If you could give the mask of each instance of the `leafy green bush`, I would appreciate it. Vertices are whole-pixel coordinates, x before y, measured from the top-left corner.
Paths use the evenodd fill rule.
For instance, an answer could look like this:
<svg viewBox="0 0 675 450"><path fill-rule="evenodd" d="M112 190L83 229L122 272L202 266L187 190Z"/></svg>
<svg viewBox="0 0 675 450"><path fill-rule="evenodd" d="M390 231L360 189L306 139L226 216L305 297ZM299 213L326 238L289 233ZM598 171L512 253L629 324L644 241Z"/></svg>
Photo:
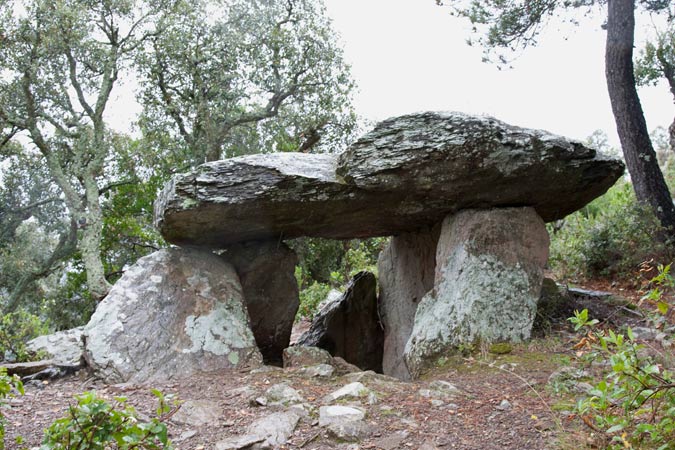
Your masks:
<svg viewBox="0 0 675 450"><path fill-rule="evenodd" d="M296 316L296 320L304 317L311 320L318 308L318 305L325 299L332 288L331 284L321 283L315 280L313 283L303 289L300 290L299 297L299 307ZM296 270L296 278L300 280L301 276L302 270L298 267Z"/></svg>
<svg viewBox="0 0 675 450"><path fill-rule="evenodd" d="M5 435L5 419L2 410L4 406L6 398L12 395L12 390L17 390L22 396L24 393L23 386L19 378L15 375L11 377L7 375L6 369L0 366L0 450L5 450L5 443L4 439Z"/></svg>
<svg viewBox="0 0 675 450"><path fill-rule="evenodd" d="M169 412L170 408L167 404L163 395L157 390L152 391L159 399L160 406L157 411L157 417L152 419L148 422L140 422L134 408L126 403L126 397L117 397L112 404L98 397L92 392L88 392L76 397L78 406L70 406L67 416L55 421L46 431L41 450L99 450L118 449L122 450L141 449L173 449L168 437L166 425L162 421L162 416Z"/></svg>
<svg viewBox="0 0 675 450"><path fill-rule="evenodd" d="M605 331L594 329L598 321L588 320L588 310L580 312L575 312L575 317L570 318L577 330L584 329L597 343L590 354L591 359L602 364L608 363L611 370L595 383L592 390L577 402L576 411L583 421L598 434L606 448L614 449L633 448L646 448L671 449L675 438L675 379L674 374L642 352L644 346L637 344L629 327L625 335L616 333L611 330Z"/></svg>
<svg viewBox="0 0 675 450"><path fill-rule="evenodd" d="M635 272L640 263L657 255L667 255L667 248L655 239L659 229L658 221L649 208L637 203L631 184L627 182L619 182L604 195L582 209L564 219L564 224L557 229L551 225L551 242L549 262L553 270L561 277L584 277L607 276L626 277Z"/></svg>
<svg viewBox="0 0 675 450"><path fill-rule="evenodd" d="M38 336L48 333L48 325L44 320L37 316L21 310L15 312L0 316L0 361L4 358L11 360L23 362L34 359L37 356L32 354L26 349L26 343L30 340Z"/></svg>

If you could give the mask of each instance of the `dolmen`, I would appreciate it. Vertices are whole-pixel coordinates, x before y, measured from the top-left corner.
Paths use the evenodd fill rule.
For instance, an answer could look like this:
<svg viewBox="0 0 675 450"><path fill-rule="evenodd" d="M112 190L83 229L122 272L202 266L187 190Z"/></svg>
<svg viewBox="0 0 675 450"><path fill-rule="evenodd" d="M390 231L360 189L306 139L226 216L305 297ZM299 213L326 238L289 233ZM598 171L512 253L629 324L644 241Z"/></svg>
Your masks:
<svg viewBox="0 0 675 450"><path fill-rule="evenodd" d="M165 240L177 246L143 258L118 281L85 328L85 356L91 366L109 380L119 381L160 379L199 370L217 370L280 361L283 349L288 346L292 324L298 305L298 292L293 275L297 257L285 242L300 237L343 239L393 236L378 260L379 296L376 300L384 336L381 366L384 373L404 379L418 377L445 357L476 343L517 342L529 339L548 255L549 237L544 223L561 219L607 191L625 171L622 162L599 154L581 143L545 132L512 126L490 117L450 112L427 112L386 119L339 154L280 153L249 155L204 164L170 179L155 202L155 223Z"/></svg>

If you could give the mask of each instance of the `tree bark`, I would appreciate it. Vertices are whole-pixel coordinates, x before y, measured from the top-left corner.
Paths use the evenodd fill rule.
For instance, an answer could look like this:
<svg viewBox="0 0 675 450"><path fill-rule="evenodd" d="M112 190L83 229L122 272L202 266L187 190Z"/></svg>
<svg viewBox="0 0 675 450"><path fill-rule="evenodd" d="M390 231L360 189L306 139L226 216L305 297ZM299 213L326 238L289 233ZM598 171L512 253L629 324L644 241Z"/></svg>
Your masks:
<svg viewBox="0 0 675 450"><path fill-rule="evenodd" d="M675 208L656 157L649 135L643 111L637 92L634 75L633 58L635 19L634 14L635 0L608 0L607 38L605 58L606 68L606 77L611 104L624 156L638 201L650 205L660 222L666 229L666 239L675 240Z"/></svg>

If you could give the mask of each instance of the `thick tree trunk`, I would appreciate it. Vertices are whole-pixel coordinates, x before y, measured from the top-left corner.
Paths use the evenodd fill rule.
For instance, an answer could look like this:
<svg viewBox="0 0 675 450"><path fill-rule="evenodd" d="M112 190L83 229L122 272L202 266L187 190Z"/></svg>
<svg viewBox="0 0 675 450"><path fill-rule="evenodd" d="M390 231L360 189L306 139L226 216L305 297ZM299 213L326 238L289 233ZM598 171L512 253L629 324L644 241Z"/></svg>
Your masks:
<svg viewBox="0 0 675 450"><path fill-rule="evenodd" d="M95 181L93 175L86 175L84 179L87 209L83 216L85 220L82 226L83 230L79 245L86 271L88 288L91 294L95 299L100 300L104 298L108 293L111 287L105 277L105 272L101 255L101 246L103 223L103 216L99 202L98 186Z"/></svg>
<svg viewBox="0 0 675 450"><path fill-rule="evenodd" d="M634 12L635 4L634 0L608 0L607 38L605 59L607 84L618 133L626 162L638 201L650 205L661 223L668 230L666 234L669 239L675 239L675 208L656 157L649 135L644 115L637 92L633 68L633 54L635 21Z"/></svg>

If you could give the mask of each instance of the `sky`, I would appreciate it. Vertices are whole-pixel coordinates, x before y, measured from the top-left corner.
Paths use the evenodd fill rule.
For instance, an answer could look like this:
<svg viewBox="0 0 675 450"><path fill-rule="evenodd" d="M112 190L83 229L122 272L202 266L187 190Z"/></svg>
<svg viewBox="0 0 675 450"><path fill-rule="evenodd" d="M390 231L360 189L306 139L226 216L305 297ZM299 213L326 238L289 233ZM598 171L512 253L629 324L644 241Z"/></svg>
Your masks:
<svg viewBox="0 0 675 450"><path fill-rule="evenodd" d="M513 69L500 69L495 65L481 62L482 48L468 46L465 41L471 34L469 21L450 16L449 9L437 6L435 0L324 0L358 88L355 98L355 107L358 114L372 123L394 116L420 111L441 110L490 115L514 125L542 129L569 137L584 140L596 130L604 130L613 146L619 147L604 76L605 32L601 29L603 14L582 20L579 26L564 26L554 20L547 26L538 46L525 49L512 63ZM675 115L675 105L664 81L659 86L640 88L640 95L649 129L659 126L668 127ZM130 131L129 125L141 107L133 100L133 83L116 88L114 105L108 114L111 125L121 131ZM650 28L649 17L638 17L637 33ZM636 34L637 41L641 39L642 34Z"/></svg>
<svg viewBox="0 0 675 450"><path fill-rule="evenodd" d="M526 49L512 64L514 68L501 70L494 65L481 62L482 48L468 46L465 41L471 35L468 21L450 16L448 8L437 7L434 0L326 0L326 6L343 44L346 59L350 64L359 89L355 99L356 112L374 122L393 116L424 110L447 110L490 115L514 125L543 129L577 139L585 139L598 128L606 132L612 144L619 145L604 76L604 60L605 32L601 29L602 15L583 20L578 27L550 23L538 46ZM660 86L639 89L649 129L670 124L675 114L672 98L664 81ZM649 17L640 17L637 31L649 28Z"/></svg>

